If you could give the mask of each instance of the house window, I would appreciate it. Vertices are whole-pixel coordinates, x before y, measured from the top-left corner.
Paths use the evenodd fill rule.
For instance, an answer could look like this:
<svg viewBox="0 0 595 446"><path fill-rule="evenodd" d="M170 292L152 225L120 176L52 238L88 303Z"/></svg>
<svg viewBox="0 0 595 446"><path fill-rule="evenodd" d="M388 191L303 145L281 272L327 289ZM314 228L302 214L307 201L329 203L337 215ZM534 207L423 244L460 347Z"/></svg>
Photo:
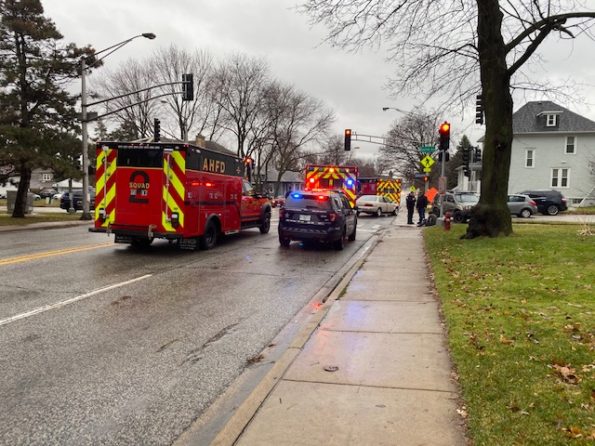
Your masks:
<svg viewBox="0 0 595 446"><path fill-rule="evenodd" d="M557 122L557 115L555 114L547 114L546 117L546 126L548 127L552 127L556 126Z"/></svg>
<svg viewBox="0 0 595 446"><path fill-rule="evenodd" d="M568 187L569 168L554 168L552 170L551 187L555 187L564 188Z"/></svg>
<svg viewBox="0 0 595 446"><path fill-rule="evenodd" d="M52 177L51 174L47 173L43 173L45 174L42 174L42 182L47 182L52 181Z"/></svg>
<svg viewBox="0 0 595 446"><path fill-rule="evenodd" d="M526 152L525 167L532 168L534 167L534 150L532 149L527 149Z"/></svg>
<svg viewBox="0 0 595 446"><path fill-rule="evenodd" d="M565 153L568 154L573 154L575 153L576 139L574 136L567 136L566 139Z"/></svg>

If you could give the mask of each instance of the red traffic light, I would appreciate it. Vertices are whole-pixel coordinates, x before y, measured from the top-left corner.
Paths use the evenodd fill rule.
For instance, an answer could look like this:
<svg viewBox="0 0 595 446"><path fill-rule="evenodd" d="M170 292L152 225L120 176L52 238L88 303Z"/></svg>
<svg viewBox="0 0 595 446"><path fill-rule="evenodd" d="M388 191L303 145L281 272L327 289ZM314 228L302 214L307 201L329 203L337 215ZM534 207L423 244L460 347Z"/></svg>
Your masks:
<svg viewBox="0 0 595 446"><path fill-rule="evenodd" d="M440 125L439 130L439 151L446 151L449 149L450 139L450 123L446 121Z"/></svg>
<svg viewBox="0 0 595 446"><path fill-rule="evenodd" d="M425 176L424 177L424 182L428 182L429 178L427 175Z"/></svg>
<svg viewBox="0 0 595 446"><path fill-rule="evenodd" d="M439 129L439 133L442 135L449 135L450 133L450 123L449 123L445 121L445 122L440 125Z"/></svg>
<svg viewBox="0 0 595 446"><path fill-rule="evenodd" d="M351 150L351 139L352 133L351 129L345 129L344 132L344 150L347 151Z"/></svg>

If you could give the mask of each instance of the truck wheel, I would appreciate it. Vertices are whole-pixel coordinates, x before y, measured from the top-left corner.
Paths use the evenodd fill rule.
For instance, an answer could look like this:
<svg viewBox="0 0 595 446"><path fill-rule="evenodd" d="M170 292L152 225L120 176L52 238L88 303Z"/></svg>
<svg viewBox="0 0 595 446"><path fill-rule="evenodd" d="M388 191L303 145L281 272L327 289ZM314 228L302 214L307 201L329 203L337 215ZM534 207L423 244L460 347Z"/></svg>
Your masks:
<svg viewBox="0 0 595 446"><path fill-rule="evenodd" d="M271 213L269 212L265 212L261 224L259 228L261 234L265 234L269 232L270 228L271 220Z"/></svg>
<svg viewBox="0 0 595 446"><path fill-rule="evenodd" d="M463 223L464 221L464 217L462 213L460 212L455 212L454 216L453 217L453 221L456 223Z"/></svg>
<svg viewBox="0 0 595 446"><path fill-rule="evenodd" d="M209 250L215 247L217 242L217 226L211 219L207 224L204 235L199 239L200 248L204 250Z"/></svg>
<svg viewBox="0 0 595 446"><path fill-rule="evenodd" d="M382 209L380 208L378 208L376 214L377 217L381 217L383 215L382 213Z"/></svg>
<svg viewBox="0 0 595 446"><path fill-rule="evenodd" d="M287 248L291 245L290 244L291 240L288 238L282 237L280 234L279 236L279 242L282 247Z"/></svg>
<svg viewBox="0 0 595 446"><path fill-rule="evenodd" d="M341 235L339 239L337 239L334 243L334 248L339 251L344 249L344 244L346 232L345 228L344 228Z"/></svg>

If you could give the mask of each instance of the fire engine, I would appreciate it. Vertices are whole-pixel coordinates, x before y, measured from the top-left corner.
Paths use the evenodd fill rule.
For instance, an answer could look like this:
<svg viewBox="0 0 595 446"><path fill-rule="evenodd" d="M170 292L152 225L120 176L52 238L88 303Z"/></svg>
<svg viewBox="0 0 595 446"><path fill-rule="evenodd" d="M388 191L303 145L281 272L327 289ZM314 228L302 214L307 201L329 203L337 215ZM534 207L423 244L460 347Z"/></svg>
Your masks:
<svg viewBox="0 0 595 446"><path fill-rule="evenodd" d="M401 179L383 178L374 177L372 178L360 178L358 185L358 196L367 195L381 195L395 203L400 207L401 193L401 187L402 183Z"/></svg>
<svg viewBox="0 0 595 446"><path fill-rule="evenodd" d="M318 165L307 165L305 171L305 190L313 190L317 189L332 190L340 190L347 198L352 207L355 207L355 203L357 196L358 167L354 166Z"/></svg>
<svg viewBox="0 0 595 446"><path fill-rule="evenodd" d="M127 243L137 247L149 246L155 237L177 242L181 248L193 249L199 246L203 249L210 249L215 246L220 235L236 233L245 228L258 227L263 235L270 230L271 206L269 198L255 193L249 181L244 178L244 165L240 159L232 155L185 143L160 143L99 142L97 146L95 216L93 232L114 233L116 243Z"/></svg>

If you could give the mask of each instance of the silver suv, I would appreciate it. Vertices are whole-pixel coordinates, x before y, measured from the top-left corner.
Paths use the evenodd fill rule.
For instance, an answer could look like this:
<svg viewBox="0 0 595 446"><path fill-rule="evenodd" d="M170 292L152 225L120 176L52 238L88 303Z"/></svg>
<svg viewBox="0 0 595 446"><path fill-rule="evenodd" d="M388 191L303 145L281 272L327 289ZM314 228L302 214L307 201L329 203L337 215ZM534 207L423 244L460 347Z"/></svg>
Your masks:
<svg viewBox="0 0 595 446"><path fill-rule="evenodd" d="M466 221L470 218L470 214L471 208L479 202L479 195L472 192L446 192L444 196L437 194L432 204L432 213L439 217L440 213L440 207L443 196L444 198L443 213L450 212L454 222L458 223L462 223Z"/></svg>

